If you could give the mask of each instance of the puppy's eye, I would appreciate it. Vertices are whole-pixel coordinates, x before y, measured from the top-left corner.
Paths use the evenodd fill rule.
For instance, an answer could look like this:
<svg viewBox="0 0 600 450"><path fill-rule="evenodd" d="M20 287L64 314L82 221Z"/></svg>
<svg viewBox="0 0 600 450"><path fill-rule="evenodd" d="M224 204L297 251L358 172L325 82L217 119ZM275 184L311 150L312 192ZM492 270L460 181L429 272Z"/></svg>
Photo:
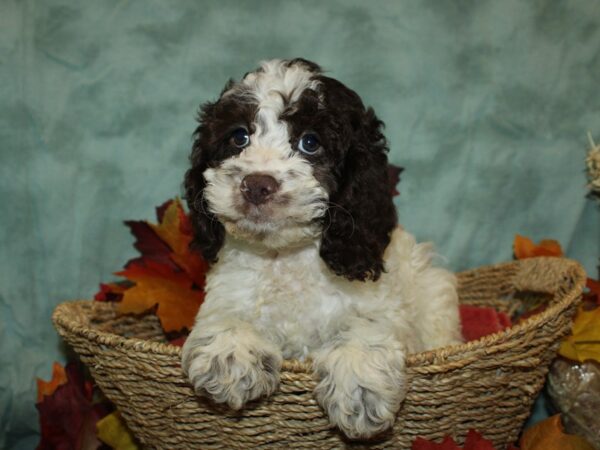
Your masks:
<svg viewBox="0 0 600 450"><path fill-rule="evenodd" d="M304 134L298 143L298 150L306 154L313 154L317 152L321 146L320 142L316 134L310 133L306 133L308 134Z"/></svg>
<svg viewBox="0 0 600 450"><path fill-rule="evenodd" d="M230 140L233 145L238 148L243 148L247 146L250 142L250 137L248 131L244 128L238 128L232 132Z"/></svg>

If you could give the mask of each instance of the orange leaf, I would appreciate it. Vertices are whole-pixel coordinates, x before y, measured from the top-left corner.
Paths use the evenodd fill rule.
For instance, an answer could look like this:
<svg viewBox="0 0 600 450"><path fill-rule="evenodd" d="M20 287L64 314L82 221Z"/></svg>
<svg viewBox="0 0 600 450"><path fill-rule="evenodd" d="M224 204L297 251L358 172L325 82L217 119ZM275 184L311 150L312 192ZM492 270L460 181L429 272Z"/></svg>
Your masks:
<svg viewBox="0 0 600 450"><path fill-rule="evenodd" d="M37 403L41 402L45 396L49 396L53 394L60 385L67 383L67 377L66 373L65 368L56 362L54 362L52 372L52 379L48 382L44 381L38 378L37 381Z"/></svg>
<svg viewBox="0 0 600 450"><path fill-rule="evenodd" d="M559 257L563 256L562 248L558 242L554 240L542 240L537 246L531 239L517 234L515 237L513 246L516 259L521 259L540 256L550 256Z"/></svg>
<svg viewBox="0 0 600 450"><path fill-rule="evenodd" d="M521 450L594 450L592 446L584 439L578 436L566 434L562 426L560 419L560 415L555 415L527 429L519 442Z"/></svg>
<svg viewBox="0 0 600 450"><path fill-rule="evenodd" d="M123 276L137 284L123 293L123 299L118 305L118 312L123 313L142 313L158 305L157 314L165 331L170 332L192 327L195 317L204 297L203 291L192 289L192 281L185 272L174 272L170 267L151 261L146 261L145 265L137 264L131 264L123 271L116 274Z"/></svg>
<svg viewBox="0 0 600 450"><path fill-rule="evenodd" d="M202 259L198 253L192 252L189 248L193 235L192 229L187 216L179 199L174 199L167 207L159 224L149 224L156 234L169 246L172 251L170 258L189 275L198 287L204 286L204 277L208 267L207 263Z"/></svg>
<svg viewBox="0 0 600 450"><path fill-rule="evenodd" d="M157 235L166 243L167 243L174 253L178 254L182 254L186 253L192 236L184 234L180 231L181 217L183 213L184 216L182 204L179 199L176 199L170 203L164 213L162 221L158 224L150 224L150 225Z"/></svg>

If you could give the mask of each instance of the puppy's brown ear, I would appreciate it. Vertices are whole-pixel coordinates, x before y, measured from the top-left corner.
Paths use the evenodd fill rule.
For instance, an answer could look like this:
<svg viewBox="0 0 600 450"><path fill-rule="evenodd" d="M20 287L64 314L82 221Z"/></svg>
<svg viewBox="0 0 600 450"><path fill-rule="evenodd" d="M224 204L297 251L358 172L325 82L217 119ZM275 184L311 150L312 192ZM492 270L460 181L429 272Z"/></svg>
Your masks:
<svg viewBox="0 0 600 450"><path fill-rule="evenodd" d="M384 270L383 254L390 241L390 235L397 223L396 211L393 203L389 180L386 142L381 130L383 124L375 115L372 109L365 110L358 96L352 91L344 87L348 92L334 100L338 102L347 101L347 106L341 112L345 119L342 129L350 139L346 150L338 189L330 195L330 207L325 219L320 250L321 257L336 274L352 280L377 280Z"/></svg>
<svg viewBox="0 0 600 450"><path fill-rule="evenodd" d="M194 231L194 237L191 244L191 248L201 252L205 260L210 263L216 262L218 253L224 242L225 231L223 226L215 216L209 211L207 202L204 197L204 191L206 184L203 174L210 164L209 148L212 139L210 123L216 103L208 103L203 105L198 115L199 125L194 134L195 139L190 157L191 167L186 173L184 182L185 196L190 213L191 220Z"/></svg>

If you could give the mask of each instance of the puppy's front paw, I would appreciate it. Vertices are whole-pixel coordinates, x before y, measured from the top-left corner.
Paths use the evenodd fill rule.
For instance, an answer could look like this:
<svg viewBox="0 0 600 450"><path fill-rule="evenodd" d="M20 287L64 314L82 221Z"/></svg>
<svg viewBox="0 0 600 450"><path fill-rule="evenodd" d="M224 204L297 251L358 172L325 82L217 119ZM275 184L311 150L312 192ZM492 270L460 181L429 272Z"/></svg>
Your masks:
<svg viewBox="0 0 600 450"><path fill-rule="evenodd" d="M367 356L359 356L355 362L352 357L333 354L324 360L317 366L317 376L321 379L315 390L316 398L328 415L331 423L337 426L351 439L362 439L369 438L384 431L392 426L397 412L404 395L404 386L401 368L397 365L381 365ZM340 353L339 349L331 353Z"/></svg>
<svg viewBox="0 0 600 450"><path fill-rule="evenodd" d="M219 335L205 345L194 345L194 339L184 345L182 366L197 394L206 394L218 403L226 403L233 409L240 409L249 401L272 394L279 385L279 375L282 359L278 352L268 346L252 347L253 339L244 341L242 337L238 336Z"/></svg>

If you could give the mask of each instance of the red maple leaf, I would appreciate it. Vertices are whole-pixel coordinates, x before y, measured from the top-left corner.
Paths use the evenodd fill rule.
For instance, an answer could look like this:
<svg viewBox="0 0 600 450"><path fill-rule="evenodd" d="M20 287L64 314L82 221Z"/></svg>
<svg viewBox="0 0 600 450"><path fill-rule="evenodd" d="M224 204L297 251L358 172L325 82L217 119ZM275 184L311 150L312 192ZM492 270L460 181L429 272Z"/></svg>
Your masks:
<svg viewBox="0 0 600 450"><path fill-rule="evenodd" d="M584 299L588 302L593 303L600 306L600 281L589 278L587 278L586 285L588 291L584 293Z"/></svg>
<svg viewBox="0 0 600 450"><path fill-rule="evenodd" d="M442 442L440 443L433 442L420 437L415 440L412 445L412 450L496 450L491 442L487 440L479 433L473 430L469 430L466 437L465 442L463 447L460 447L451 436L446 436Z"/></svg>
<svg viewBox="0 0 600 450"><path fill-rule="evenodd" d="M125 225L129 228L132 234L136 239L134 246L140 253L140 256L127 262L126 267L131 264L138 263L150 260L165 265L171 266L173 270L177 270L177 267L170 257L172 251L168 245L159 237L148 222L142 221L124 221Z"/></svg>
<svg viewBox="0 0 600 450"><path fill-rule="evenodd" d="M142 221L129 221L125 222L136 239L134 246L140 252L140 256L127 262L124 270L115 274L127 278L120 282L100 285L100 290L94 298L101 301L119 301L118 310L122 313L140 313L155 308L164 330L168 332L178 332L185 328L191 328L196 314L204 297L203 286L208 265L198 253L190 250L190 244L193 238L193 231L190 221L179 199L167 201L156 209L158 223L154 224Z"/></svg>
<svg viewBox="0 0 600 450"><path fill-rule="evenodd" d="M462 329L462 334L466 341L470 341L475 340L487 335L504 330L512 325L510 318L506 313L496 311L495 309L488 307L481 307L469 305L460 305L459 309Z"/></svg>
<svg viewBox="0 0 600 450"><path fill-rule="evenodd" d="M134 285L127 280L117 282L105 284L103 283L100 284L100 291L95 294L94 300L98 301L102 301L115 302L121 300L124 292L128 289Z"/></svg>
<svg viewBox="0 0 600 450"><path fill-rule="evenodd" d="M101 444L96 435L96 422L110 411L110 407L105 403L95 402L92 382L86 379L77 363L69 363L64 370L67 380L57 386L53 391L39 392L42 400L36 404L39 414L41 437L37 449L42 450L96 450Z"/></svg>

